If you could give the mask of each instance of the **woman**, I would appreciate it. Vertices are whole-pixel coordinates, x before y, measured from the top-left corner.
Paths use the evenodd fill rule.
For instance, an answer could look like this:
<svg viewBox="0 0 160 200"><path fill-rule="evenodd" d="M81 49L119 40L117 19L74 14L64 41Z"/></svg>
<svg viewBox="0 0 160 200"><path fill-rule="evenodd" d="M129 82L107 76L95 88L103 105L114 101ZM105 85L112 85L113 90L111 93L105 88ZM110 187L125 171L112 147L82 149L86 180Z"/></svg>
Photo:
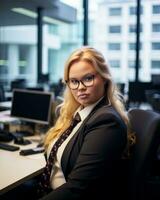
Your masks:
<svg viewBox="0 0 160 200"><path fill-rule="evenodd" d="M127 145L127 130L129 122L124 108L123 101L114 84L108 67L102 54L95 49L90 47L82 47L71 54L66 64L64 72L64 79L66 83L66 90L64 96L64 102L61 108L59 117L54 127L49 130L46 138L45 145L48 157L51 150L55 142L66 129L70 126L72 118L78 113L79 113L81 120L74 128L70 134L59 147L56 154L50 178L50 184L52 191L41 199L46 200L62 200L83 199L87 198L98 199L104 194L104 199L114 199L115 194L120 191L121 181L120 176L122 175L119 163Z"/></svg>

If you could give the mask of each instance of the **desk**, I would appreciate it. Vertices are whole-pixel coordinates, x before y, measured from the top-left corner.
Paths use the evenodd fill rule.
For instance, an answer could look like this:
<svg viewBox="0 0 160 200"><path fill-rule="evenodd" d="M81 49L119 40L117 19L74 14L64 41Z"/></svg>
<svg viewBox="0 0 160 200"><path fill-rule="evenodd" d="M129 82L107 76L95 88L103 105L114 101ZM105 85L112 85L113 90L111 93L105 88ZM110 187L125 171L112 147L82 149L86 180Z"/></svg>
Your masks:
<svg viewBox="0 0 160 200"><path fill-rule="evenodd" d="M5 102L0 102L0 108L9 109L11 109L12 102L10 101L3 101Z"/></svg>
<svg viewBox="0 0 160 200"><path fill-rule="evenodd" d="M41 173L45 165L45 159L43 153L32 155L27 156L23 156L19 155L19 151L12 152L3 150L0 150L0 195L10 190L24 182L32 178ZM19 145L21 150L23 149L27 149L36 147L37 143L36 142L32 142L32 144L28 145ZM38 137L35 136L31 137L27 137L28 139L33 140L38 139L36 138Z"/></svg>
<svg viewBox="0 0 160 200"><path fill-rule="evenodd" d="M10 112L12 111L8 110L5 110L7 111L0 111L0 123L7 124L14 122L19 121L18 118L11 117Z"/></svg>

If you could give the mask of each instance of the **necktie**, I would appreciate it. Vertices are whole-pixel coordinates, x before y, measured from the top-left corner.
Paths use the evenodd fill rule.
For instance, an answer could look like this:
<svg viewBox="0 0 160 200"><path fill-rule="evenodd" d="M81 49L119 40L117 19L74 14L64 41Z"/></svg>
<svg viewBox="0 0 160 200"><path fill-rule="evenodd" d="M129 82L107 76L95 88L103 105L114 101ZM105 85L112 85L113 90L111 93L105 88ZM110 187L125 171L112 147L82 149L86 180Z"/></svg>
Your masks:
<svg viewBox="0 0 160 200"><path fill-rule="evenodd" d="M65 140L69 136L73 129L81 120L79 114L77 113L71 122L70 126L62 134L55 143L52 148L48 159L46 165L42 174L42 176L39 185L39 190L38 192L42 194L48 193L49 190L50 192L50 177L52 169L56 155L58 149Z"/></svg>

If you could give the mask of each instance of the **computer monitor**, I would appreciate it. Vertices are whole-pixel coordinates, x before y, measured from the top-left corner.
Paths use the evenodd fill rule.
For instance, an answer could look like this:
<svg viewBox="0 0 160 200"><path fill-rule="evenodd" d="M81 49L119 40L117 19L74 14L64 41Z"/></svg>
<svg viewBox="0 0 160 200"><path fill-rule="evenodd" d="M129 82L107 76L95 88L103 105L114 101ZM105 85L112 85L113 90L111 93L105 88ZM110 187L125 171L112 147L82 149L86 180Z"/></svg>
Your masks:
<svg viewBox="0 0 160 200"><path fill-rule="evenodd" d="M44 91L44 88L42 87L36 86L38 87L34 86L36 87L27 87L24 89L29 90L40 91Z"/></svg>
<svg viewBox="0 0 160 200"><path fill-rule="evenodd" d="M160 74L152 74L151 76L151 80L154 86L155 85L160 85Z"/></svg>
<svg viewBox="0 0 160 200"><path fill-rule="evenodd" d="M48 83L49 81L49 73L45 73L47 74L41 74L40 79L39 77L39 82L42 83Z"/></svg>
<svg viewBox="0 0 160 200"><path fill-rule="evenodd" d="M11 111L11 116L19 118L19 119L31 122L43 124L49 124L50 119L51 105L52 97L52 93L50 92L34 91L19 89L14 89L13 92L12 102Z"/></svg>

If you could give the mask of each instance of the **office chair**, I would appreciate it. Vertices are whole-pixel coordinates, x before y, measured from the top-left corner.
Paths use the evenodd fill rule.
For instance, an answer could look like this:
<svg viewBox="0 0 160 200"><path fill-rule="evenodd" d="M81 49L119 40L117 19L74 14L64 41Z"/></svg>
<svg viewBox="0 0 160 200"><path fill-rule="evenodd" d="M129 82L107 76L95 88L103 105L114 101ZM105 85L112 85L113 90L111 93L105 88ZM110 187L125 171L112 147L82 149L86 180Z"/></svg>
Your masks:
<svg viewBox="0 0 160 200"><path fill-rule="evenodd" d="M136 143L133 150L130 162L129 173L129 199L136 200L143 200L141 199L150 200L148 199L156 200L160 199L160 191L159 193L160 181L156 186L154 179L152 176L151 170L153 166L154 162L157 158L157 153L158 147L160 144L160 114L157 113L151 110L146 110L136 109L129 110L128 113L133 131L135 131L136 137ZM151 190L154 189L154 191Z"/></svg>
<svg viewBox="0 0 160 200"><path fill-rule="evenodd" d="M55 123L58 117L59 117L61 105L63 101L63 98L59 96L57 96L55 100L52 102L51 111L50 126L52 127Z"/></svg>
<svg viewBox="0 0 160 200"><path fill-rule="evenodd" d="M128 91L128 100L127 105L128 103L128 108L130 108L131 103L135 105L135 106L139 108L139 107L141 103L145 103L147 102L146 98L145 91L152 88L152 83L150 82L129 82Z"/></svg>
<svg viewBox="0 0 160 200"><path fill-rule="evenodd" d="M11 90L19 88L17 89L25 89L26 85L27 84L26 79L15 79L11 81Z"/></svg>
<svg viewBox="0 0 160 200"><path fill-rule="evenodd" d="M117 83L117 86L120 92L124 95L125 93L125 83Z"/></svg>
<svg viewBox="0 0 160 200"><path fill-rule="evenodd" d="M4 87L3 85L0 85L0 102L2 102L6 100L5 96L5 92Z"/></svg>
<svg viewBox="0 0 160 200"><path fill-rule="evenodd" d="M145 94L146 92L146 97L148 102L152 107L154 111L159 112L160 112L160 90L156 90L154 89L152 90L146 90Z"/></svg>

